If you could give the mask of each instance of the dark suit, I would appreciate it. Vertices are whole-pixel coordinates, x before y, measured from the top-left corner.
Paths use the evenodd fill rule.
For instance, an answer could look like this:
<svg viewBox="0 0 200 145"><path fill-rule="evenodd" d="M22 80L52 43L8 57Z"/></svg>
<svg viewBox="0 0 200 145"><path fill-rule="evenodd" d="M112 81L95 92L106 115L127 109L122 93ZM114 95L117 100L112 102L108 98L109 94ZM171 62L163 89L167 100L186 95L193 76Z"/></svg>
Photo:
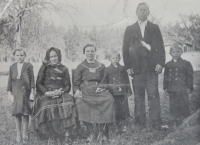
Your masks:
<svg viewBox="0 0 200 145"><path fill-rule="evenodd" d="M149 105L149 115L151 123L153 124L161 121L161 117L160 100L158 89L158 76L155 71L156 65L158 64L164 67L165 61L165 53L163 41L159 26L148 21L145 30L143 39L138 22L132 25L127 27L125 31L123 45L123 58L126 69L133 69L134 75L133 74L134 79L133 84L135 99L135 118L137 123L143 125L147 124L146 123L145 100L145 89L147 90ZM151 46L151 50L148 50L146 47L142 46L141 41L145 42Z"/></svg>
<svg viewBox="0 0 200 145"><path fill-rule="evenodd" d="M128 79L128 75L125 69L125 67L120 65L120 63L116 68L112 63L110 66L106 68L107 78L107 82L109 85L108 89L113 96L115 100L116 116L116 120L117 124L123 123L121 121L126 119L131 116L130 115L128 104L128 99L127 95L130 91L131 93L129 81Z"/></svg>
<svg viewBox="0 0 200 145"><path fill-rule="evenodd" d="M117 68L112 64L110 66L106 68L107 78L107 82L109 85L108 90L109 88L110 93L113 95L124 95L124 96L128 94L126 93L131 93L130 88L130 84L128 79L128 75L126 71L124 66L118 65Z"/></svg>
<svg viewBox="0 0 200 145"><path fill-rule="evenodd" d="M190 115L189 108L189 100L187 92L186 92L188 88L191 90L193 90L193 69L191 63L181 58L174 62L174 60L169 61L165 66L163 88L164 86L164 90L167 89L169 94L170 114L173 117L183 117L185 118L189 116Z"/></svg>
<svg viewBox="0 0 200 145"><path fill-rule="evenodd" d="M183 58L179 58L175 63L174 60L169 61L165 66L164 77L164 81L163 88L168 90L168 92L186 92L186 89L189 88L192 90L193 90L193 69L191 63L187 61L182 59Z"/></svg>

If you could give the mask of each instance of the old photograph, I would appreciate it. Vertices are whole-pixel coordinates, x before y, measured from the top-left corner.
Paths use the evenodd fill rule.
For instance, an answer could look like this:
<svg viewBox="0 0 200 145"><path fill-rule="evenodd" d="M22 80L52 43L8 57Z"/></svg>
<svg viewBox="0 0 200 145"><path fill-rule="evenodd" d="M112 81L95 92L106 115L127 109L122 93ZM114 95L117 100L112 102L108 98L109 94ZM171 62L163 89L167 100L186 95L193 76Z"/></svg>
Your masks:
<svg viewBox="0 0 200 145"><path fill-rule="evenodd" d="M0 145L122 145L200 145L200 7L200 0L0 0Z"/></svg>

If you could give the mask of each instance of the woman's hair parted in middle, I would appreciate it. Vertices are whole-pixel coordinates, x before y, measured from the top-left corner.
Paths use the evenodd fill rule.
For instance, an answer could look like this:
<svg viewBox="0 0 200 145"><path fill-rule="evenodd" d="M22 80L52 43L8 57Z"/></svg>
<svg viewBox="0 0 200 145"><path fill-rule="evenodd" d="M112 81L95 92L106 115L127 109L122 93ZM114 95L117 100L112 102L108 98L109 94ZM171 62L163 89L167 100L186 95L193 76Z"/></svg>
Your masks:
<svg viewBox="0 0 200 145"><path fill-rule="evenodd" d="M87 47L94 47L95 51L97 51L97 47L96 49L95 45L91 44L86 44L83 49L83 54L85 54L85 51Z"/></svg>

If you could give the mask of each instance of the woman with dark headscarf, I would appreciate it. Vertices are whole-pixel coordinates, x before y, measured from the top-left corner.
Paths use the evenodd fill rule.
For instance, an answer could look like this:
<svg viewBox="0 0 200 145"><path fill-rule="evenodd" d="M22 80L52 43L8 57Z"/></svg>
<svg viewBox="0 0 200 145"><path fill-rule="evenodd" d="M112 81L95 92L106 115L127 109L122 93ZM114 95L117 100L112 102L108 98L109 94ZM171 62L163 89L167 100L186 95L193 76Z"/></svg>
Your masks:
<svg viewBox="0 0 200 145"><path fill-rule="evenodd" d="M90 134L87 139L88 142L92 142L90 141L94 139L94 136L96 127L101 131L97 133L99 134L96 138L99 140L103 140L108 139L106 135L109 132L105 131L107 128L106 124L115 122L115 117L114 100L112 96L106 88L106 86L104 83L105 69L105 65L95 60L96 48L94 45L88 44L83 48L83 53L85 54L86 58L82 63L78 65L75 71L74 80L74 87L73 87L75 94L74 96L77 98L76 102L76 106L78 114L78 119L85 124L90 133Z"/></svg>
<svg viewBox="0 0 200 145"><path fill-rule="evenodd" d="M71 88L70 78L68 68L64 66L61 62L61 53L59 49L53 47L48 49L46 53L45 61L41 67L38 74L37 79L36 85L37 93L36 103L34 107L33 115L32 119L32 123L34 130L39 132L50 137L54 137L58 139L65 133L65 141L69 143L69 129L75 125L75 107L73 101L74 101L72 96L68 94Z"/></svg>

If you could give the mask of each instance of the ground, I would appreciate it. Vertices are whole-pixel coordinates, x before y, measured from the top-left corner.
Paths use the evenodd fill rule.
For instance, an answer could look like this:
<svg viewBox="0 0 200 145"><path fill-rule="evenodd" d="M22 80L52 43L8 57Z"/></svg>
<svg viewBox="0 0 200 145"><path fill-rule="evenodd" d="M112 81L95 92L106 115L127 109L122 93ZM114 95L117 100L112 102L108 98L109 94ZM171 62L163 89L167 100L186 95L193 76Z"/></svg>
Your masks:
<svg viewBox="0 0 200 145"><path fill-rule="evenodd" d="M124 122L127 124L128 131L126 133L119 135L116 131L116 125L110 126L110 145L140 145L161 144L168 143L165 139L171 140L170 144L175 145L188 145L188 143L191 145L196 145L199 141L194 138L186 138L182 137L178 142L172 137L179 137L180 134L176 135L177 129L180 133L186 131L185 135L190 136L187 134L191 129L193 127L192 131L196 129L192 126L187 130L181 130L178 128L173 128L170 121L169 112L169 103L168 97L164 96L164 93L162 88L163 74L159 75L159 87L161 102L161 107L163 123L169 126L169 129L155 130L148 126L146 129L141 130L137 128L134 124L133 111L134 113L134 96L129 97L129 103L131 118L130 118ZM0 145L15 145L16 131L14 122L14 118L11 116L12 104L8 101L7 96L6 88L7 82L8 77L7 76L9 67L11 63L1 63L0 66L0 125ZM194 73L194 83L195 89L192 95L190 95L190 109L193 114L200 106L200 71ZM190 53L184 53L183 58L191 62L195 70L200 70L200 65L199 60L200 52ZM30 138L29 145L47 145L48 141L44 139L37 138L31 133ZM75 67L80 63L78 62L73 63L69 62L63 63L68 67L71 74L71 69L75 69ZM37 75L41 63L33 63L34 69L34 74ZM85 144L83 140L79 139L74 142L74 144ZM171 58L169 55L168 49L166 49L166 59L168 62ZM107 65L109 65L108 61L100 61ZM188 129L187 124L186 125L186 129ZM148 110L147 104L146 106L147 110Z"/></svg>
<svg viewBox="0 0 200 145"><path fill-rule="evenodd" d="M162 89L162 83L163 75L162 73L159 77L159 88L160 92L161 102L162 115L163 123L169 126L169 129L163 129L159 130L153 129L149 126L145 129L141 130L134 125L133 110L134 112L134 100L133 96L129 96L129 104L131 115L132 117L125 121L127 125L128 130L127 132L122 134L118 134L116 131L116 125L112 125L110 128L110 143L108 144L115 145L144 145L155 144L160 141L161 141L166 137L173 133L177 128L172 127L171 124L169 116L168 97L164 96L164 93ZM1 86L0 91L0 121L0 144L3 145L13 145L15 144L16 132L15 128L14 119L11 115L12 104L8 101L7 97L6 88ZM47 139L43 139L37 138L32 134L30 134L30 139L28 144L31 145L47 145L48 143ZM192 114L198 107L196 104L197 90L196 90L192 93L195 94L190 96L191 105L190 106ZM195 85L198 81L199 83L200 74L199 72L195 72ZM75 140L74 144L85 144L84 140L82 139L77 139L79 140ZM192 141L194 142L190 142L190 145L196 144L197 141ZM196 85L195 89L198 87ZM188 144L184 144L182 145L186 145Z"/></svg>

